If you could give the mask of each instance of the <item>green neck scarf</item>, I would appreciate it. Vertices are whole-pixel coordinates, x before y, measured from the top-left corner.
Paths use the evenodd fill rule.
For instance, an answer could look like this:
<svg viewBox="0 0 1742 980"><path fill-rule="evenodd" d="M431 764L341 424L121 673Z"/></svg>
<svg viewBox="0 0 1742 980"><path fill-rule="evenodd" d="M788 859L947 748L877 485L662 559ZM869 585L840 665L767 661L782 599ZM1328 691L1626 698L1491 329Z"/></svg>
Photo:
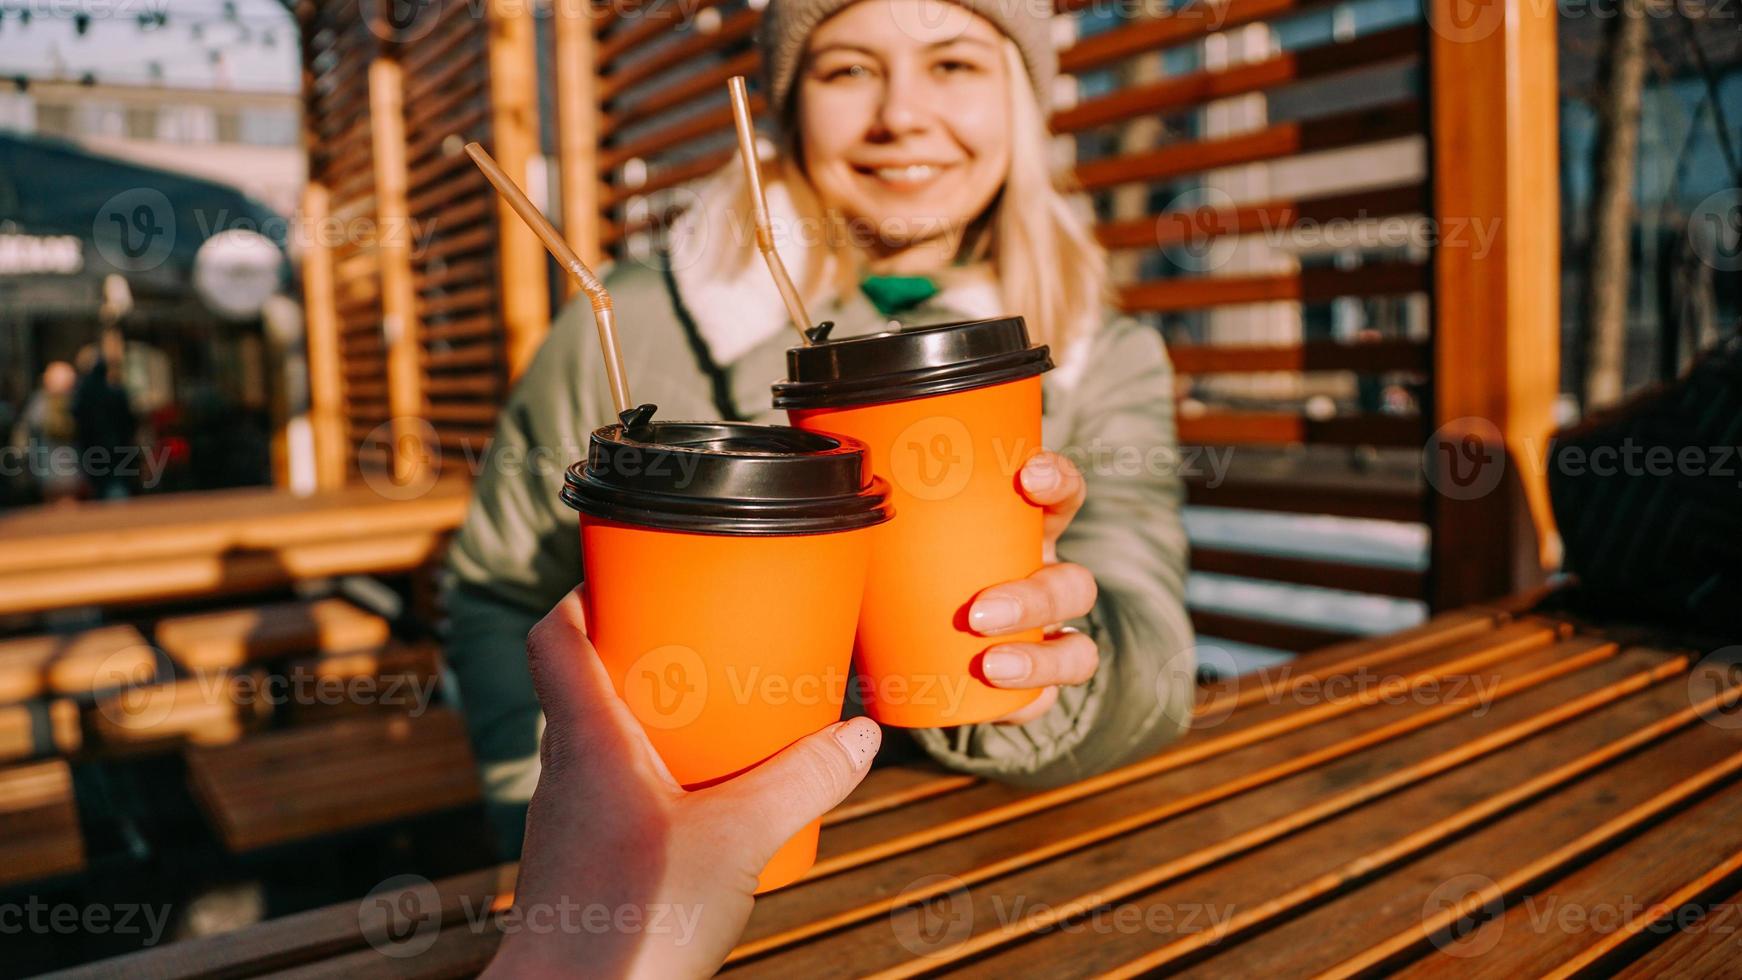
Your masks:
<svg viewBox="0 0 1742 980"><path fill-rule="evenodd" d="M939 292L939 287L931 278L923 276L885 275L871 275L864 278L860 288L883 316L894 316L919 305Z"/></svg>

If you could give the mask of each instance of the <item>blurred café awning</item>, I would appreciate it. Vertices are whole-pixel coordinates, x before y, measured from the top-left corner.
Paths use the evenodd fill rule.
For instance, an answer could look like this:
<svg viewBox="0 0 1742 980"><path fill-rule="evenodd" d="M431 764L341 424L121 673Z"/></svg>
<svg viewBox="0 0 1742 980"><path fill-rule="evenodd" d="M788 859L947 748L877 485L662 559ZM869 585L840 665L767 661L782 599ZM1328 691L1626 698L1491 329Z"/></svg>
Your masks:
<svg viewBox="0 0 1742 980"><path fill-rule="evenodd" d="M102 299L101 282L111 274L123 275L142 305L154 296L170 303L189 294L195 258L204 242L222 232L240 229L264 236L283 250L290 226L284 218L232 186L95 154L63 140L0 132L0 295L11 312L94 313Z"/></svg>

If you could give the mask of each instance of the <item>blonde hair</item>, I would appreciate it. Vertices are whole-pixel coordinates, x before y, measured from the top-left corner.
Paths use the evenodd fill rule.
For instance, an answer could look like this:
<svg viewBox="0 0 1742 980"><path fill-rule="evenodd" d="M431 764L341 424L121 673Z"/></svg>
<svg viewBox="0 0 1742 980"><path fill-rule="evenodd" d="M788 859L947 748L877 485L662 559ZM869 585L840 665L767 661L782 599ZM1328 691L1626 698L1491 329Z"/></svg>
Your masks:
<svg viewBox="0 0 1742 980"><path fill-rule="evenodd" d="M1051 138L1017 46L1006 38L1003 45L1008 83L1010 162L1002 187L983 213L967 224L957 248L957 261L991 261L1006 310L1024 316L1033 337L1061 356L1073 341L1089 335L1101 324L1109 298L1107 259L1087 220L1051 176ZM800 229L776 229L776 241L788 241L795 230L806 242L804 267L791 270L808 302L838 299L857 289L864 256L853 247L848 218L825 208L799 163L794 118L786 117L778 158L763 163L764 183L771 194L785 193L798 217ZM695 204L704 228L731 229L730 246L709 248L700 258L704 275L724 279L752 273L751 264L761 265L755 245L749 187L736 159L712 175Z"/></svg>

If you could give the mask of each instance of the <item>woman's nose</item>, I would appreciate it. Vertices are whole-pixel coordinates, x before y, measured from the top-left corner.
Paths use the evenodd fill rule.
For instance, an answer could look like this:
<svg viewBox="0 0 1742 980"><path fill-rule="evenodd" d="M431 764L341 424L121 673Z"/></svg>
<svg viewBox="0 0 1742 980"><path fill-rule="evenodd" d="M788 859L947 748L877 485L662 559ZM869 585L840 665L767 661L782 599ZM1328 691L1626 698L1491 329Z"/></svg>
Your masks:
<svg viewBox="0 0 1742 980"><path fill-rule="evenodd" d="M878 114L878 123L886 133L893 136L923 130L929 117L921 90L923 86L913 79L902 77L898 74L889 78L884 87Z"/></svg>

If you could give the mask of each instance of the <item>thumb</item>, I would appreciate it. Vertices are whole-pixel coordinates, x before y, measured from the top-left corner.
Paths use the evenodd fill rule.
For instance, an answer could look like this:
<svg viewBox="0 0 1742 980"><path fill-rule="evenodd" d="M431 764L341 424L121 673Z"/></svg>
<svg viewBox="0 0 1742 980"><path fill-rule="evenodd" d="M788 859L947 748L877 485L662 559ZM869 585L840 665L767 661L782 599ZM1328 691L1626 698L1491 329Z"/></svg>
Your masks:
<svg viewBox="0 0 1742 980"><path fill-rule="evenodd" d="M598 769L612 769L627 764L641 764L675 791L677 784L627 704L616 693L609 674L587 634L583 585L568 593L528 634L527 646L529 670L546 724L540 743L541 761L546 769L562 769L568 762Z"/></svg>
<svg viewBox="0 0 1742 980"><path fill-rule="evenodd" d="M796 833L840 803L862 781L881 743L881 729L869 718L859 717L832 725L796 742L757 767L720 785L695 793L720 818L720 825L737 829L757 853L758 860L765 860Z"/></svg>
<svg viewBox="0 0 1742 980"><path fill-rule="evenodd" d="M535 694L549 725L565 730L585 726L602 708L617 700L610 678L587 633L583 585L565 595L527 634L528 665Z"/></svg>

